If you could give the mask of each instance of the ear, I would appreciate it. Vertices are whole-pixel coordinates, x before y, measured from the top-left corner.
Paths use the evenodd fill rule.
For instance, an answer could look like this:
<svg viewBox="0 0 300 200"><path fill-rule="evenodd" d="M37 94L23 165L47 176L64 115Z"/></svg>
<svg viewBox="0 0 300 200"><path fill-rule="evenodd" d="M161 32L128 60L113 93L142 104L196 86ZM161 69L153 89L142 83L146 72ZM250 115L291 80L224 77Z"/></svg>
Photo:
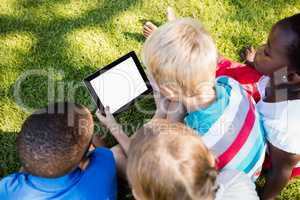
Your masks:
<svg viewBox="0 0 300 200"><path fill-rule="evenodd" d="M210 153L209 157L209 161L211 165L215 167L216 165L216 159L213 154Z"/></svg>
<svg viewBox="0 0 300 200"><path fill-rule="evenodd" d="M150 73L147 69L145 72L150 84L152 87L154 91L159 91L159 89L158 85L154 79L152 73Z"/></svg>
<svg viewBox="0 0 300 200"><path fill-rule="evenodd" d="M79 164L79 167L82 171L86 170L86 169L88 166L90 162L90 159L89 158L85 158L87 159L83 159Z"/></svg>
<svg viewBox="0 0 300 200"><path fill-rule="evenodd" d="M137 196L137 195L134 189L132 189L132 192L134 199L139 200L141 199Z"/></svg>

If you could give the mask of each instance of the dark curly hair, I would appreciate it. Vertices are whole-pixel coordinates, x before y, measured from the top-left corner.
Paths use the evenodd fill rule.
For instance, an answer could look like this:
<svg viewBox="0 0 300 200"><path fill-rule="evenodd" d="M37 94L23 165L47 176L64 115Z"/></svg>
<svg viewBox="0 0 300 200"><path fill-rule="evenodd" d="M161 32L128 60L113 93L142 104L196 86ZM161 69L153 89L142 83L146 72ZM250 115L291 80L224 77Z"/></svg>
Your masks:
<svg viewBox="0 0 300 200"><path fill-rule="evenodd" d="M281 24L283 24L295 34L295 37L293 41L290 45L287 50L288 54L289 64L293 67L294 67L300 71L300 13L298 14L296 14L290 17L288 17L278 22Z"/></svg>
<svg viewBox="0 0 300 200"><path fill-rule="evenodd" d="M93 129L93 121L92 116L89 111L85 107L72 103L65 102L63 103L57 103L50 105L46 108L38 111L29 116L25 121L17 138L17 148L22 165L25 171L33 175L50 178L58 177L66 174L75 168L80 162L89 146L91 140Z"/></svg>

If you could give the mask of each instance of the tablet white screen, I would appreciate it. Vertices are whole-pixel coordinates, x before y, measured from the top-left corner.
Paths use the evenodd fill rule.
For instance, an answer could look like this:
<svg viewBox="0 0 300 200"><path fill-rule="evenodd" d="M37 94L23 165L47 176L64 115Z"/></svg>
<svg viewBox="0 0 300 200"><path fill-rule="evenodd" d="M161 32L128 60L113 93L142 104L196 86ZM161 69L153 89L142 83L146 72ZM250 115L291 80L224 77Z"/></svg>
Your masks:
<svg viewBox="0 0 300 200"><path fill-rule="evenodd" d="M91 80L91 84L104 107L109 106L111 113L113 113L140 95L147 90L147 86L139 72L134 60L131 57L107 71L101 74L97 77Z"/></svg>

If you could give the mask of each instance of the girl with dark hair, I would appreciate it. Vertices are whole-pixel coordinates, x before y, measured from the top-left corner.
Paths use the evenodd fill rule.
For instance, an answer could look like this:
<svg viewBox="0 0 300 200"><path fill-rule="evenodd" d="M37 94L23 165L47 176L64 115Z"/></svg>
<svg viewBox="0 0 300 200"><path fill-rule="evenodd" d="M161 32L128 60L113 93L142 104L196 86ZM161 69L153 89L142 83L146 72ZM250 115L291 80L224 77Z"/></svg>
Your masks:
<svg viewBox="0 0 300 200"><path fill-rule="evenodd" d="M300 133L298 126L300 115L300 14L295 15L281 20L274 25L271 31L266 45L264 45L256 51L252 48L248 49L245 54L247 62L253 65L256 70L265 75L265 79L260 84L262 92L265 96L257 105L262 118L267 138L269 142L269 152L271 168L267 176L266 184L262 194L262 199L274 199L288 182L290 177L300 176L300 147L299 143L300 137Z"/></svg>

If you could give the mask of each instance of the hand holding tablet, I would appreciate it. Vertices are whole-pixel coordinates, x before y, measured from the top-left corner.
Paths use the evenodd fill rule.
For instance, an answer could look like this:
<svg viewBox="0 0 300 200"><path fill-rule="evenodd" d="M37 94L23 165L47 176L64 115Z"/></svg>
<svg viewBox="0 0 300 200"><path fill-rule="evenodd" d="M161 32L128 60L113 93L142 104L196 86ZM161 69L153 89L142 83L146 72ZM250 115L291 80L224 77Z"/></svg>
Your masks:
<svg viewBox="0 0 300 200"><path fill-rule="evenodd" d="M108 106L112 114L117 114L124 110L130 105L138 98L144 95L148 94L152 92L152 88L149 83L149 81L135 53L133 51L122 57L110 64L84 79L84 82L101 112L104 113L104 108Z"/></svg>

